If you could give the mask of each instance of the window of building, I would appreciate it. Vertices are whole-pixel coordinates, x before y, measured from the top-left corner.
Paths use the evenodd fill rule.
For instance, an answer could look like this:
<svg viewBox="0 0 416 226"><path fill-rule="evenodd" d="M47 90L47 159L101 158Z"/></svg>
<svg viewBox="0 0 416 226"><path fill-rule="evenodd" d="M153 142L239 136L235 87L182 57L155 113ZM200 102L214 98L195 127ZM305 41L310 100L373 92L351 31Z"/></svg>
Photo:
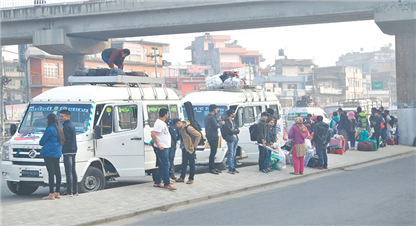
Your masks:
<svg viewBox="0 0 416 226"><path fill-rule="evenodd" d="M255 59L254 57L242 57L241 60L243 64L247 64L247 65L251 64L254 65L256 64Z"/></svg>
<svg viewBox="0 0 416 226"><path fill-rule="evenodd" d="M191 86L191 90L196 90L196 86Z"/></svg>
<svg viewBox="0 0 416 226"><path fill-rule="evenodd" d="M304 72L304 68L300 68L300 72Z"/></svg>
<svg viewBox="0 0 416 226"><path fill-rule="evenodd" d="M171 88L177 88L177 84L173 83L171 84Z"/></svg>
<svg viewBox="0 0 416 226"><path fill-rule="evenodd" d="M6 67L5 70L7 72L12 72L16 71L14 67Z"/></svg>
<svg viewBox="0 0 416 226"><path fill-rule="evenodd" d="M208 75L208 73L209 73L207 69L204 70L204 75Z"/></svg>
<svg viewBox="0 0 416 226"><path fill-rule="evenodd" d="M58 75L58 64L56 63L44 63L44 77L51 77L56 78L60 77Z"/></svg>
<svg viewBox="0 0 416 226"><path fill-rule="evenodd" d="M149 105L148 107L147 105L148 119L148 123L150 127L153 127L155 122L159 117L159 110L163 108L168 109L168 106L166 105Z"/></svg>
<svg viewBox="0 0 416 226"><path fill-rule="evenodd" d="M133 130L137 128L137 105L127 105L125 106L117 106L117 108L118 127L116 132L121 132L126 131Z"/></svg>

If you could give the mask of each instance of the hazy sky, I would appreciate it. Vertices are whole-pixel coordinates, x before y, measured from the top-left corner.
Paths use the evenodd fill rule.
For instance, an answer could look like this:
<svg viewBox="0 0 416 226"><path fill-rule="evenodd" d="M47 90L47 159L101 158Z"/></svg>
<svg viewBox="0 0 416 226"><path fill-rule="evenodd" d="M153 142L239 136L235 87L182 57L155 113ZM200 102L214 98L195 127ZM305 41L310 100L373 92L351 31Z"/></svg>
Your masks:
<svg viewBox="0 0 416 226"><path fill-rule="evenodd" d="M394 46L394 36L384 35L375 23L376 22L372 21L349 22L324 24L269 28L240 30L231 31L209 32L214 35L231 35L232 41L237 39L239 45L250 50L259 50L267 61L261 64L262 68L273 63L278 54L278 49L284 49L288 58L293 59L315 59L315 64L321 66L333 66L341 55L352 51L359 52L361 47L366 52L377 50L390 43ZM183 50L192 43L195 37L203 35L205 33L187 33L189 34L137 37L149 41L162 42L170 44L170 54L163 54L165 59L173 64L185 64L185 62L191 60L191 50ZM18 58L16 54L2 53L8 59ZM17 51L17 47L6 47L8 49Z"/></svg>

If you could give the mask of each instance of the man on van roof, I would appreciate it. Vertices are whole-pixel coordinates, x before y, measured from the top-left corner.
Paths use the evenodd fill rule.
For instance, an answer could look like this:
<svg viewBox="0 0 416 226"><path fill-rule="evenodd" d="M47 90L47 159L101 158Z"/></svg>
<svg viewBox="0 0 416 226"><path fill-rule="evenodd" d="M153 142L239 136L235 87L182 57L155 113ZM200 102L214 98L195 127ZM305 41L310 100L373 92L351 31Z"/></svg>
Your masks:
<svg viewBox="0 0 416 226"><path fill-rule="evenodd" d="M217 105L213 104L209 106L209 111L210 113L205 117L204 122L205 127L206 137L210 146L209 167L209 172L217 175L222 172L221 171L217 169L214 168L215 160L215 156L217 152L218 144L218 128L222 128L220 127L225 124L225 122L221 120L221 115L218 121L216 117L217 111Z"/></svg>
<svg viewBox="0 0 416 226"><path fill-rule="evenodd" d="M107 48L109 49L105 49L102 53L102 60L108 64L110 68L114 68L114 64L118 66L119 69L123 69L123 63L126 56L130 55L130 51L129 49L125 49Z"/></svg>
<svg viewBox="0 0 416 226"><path fill-rule="evenodd" d="M170 190L176 190L175 186L174 188L170 183L169 172L169 165L168 152L171 145L171 138L167 124L165 122L169 117L168 111L165 107L159 110L159 118L155 121L151 135L153 142L154 142L153 147L158 163L158 168L159 166L158 172L155 178L154 187L162 187L166 188ZM164 185L161 184L162 177L163 179Z"/></svg>

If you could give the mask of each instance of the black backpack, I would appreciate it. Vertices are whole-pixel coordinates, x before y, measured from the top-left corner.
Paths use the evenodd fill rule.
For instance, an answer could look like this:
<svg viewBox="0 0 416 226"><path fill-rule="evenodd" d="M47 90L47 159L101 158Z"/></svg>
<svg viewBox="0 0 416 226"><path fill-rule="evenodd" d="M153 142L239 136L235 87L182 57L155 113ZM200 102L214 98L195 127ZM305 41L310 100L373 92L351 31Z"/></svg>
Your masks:
<svg viewBox="0 0 416 226"><path fill-rule="evenodd" d="M201 130L202 132L202 129L198 122L196 120L194 114L193 107L191 103L191 102L188 101L184 103L184 106L188 117L189 123L190 121L190 126L191 126L201 134L201 140L200 140L198 145L205 145L205 140L206 140L203 136ZM185 128L187 133L189 134L186 128Z"/></svg>
<svg viewBox="0 0 416 226"><path fill-rule="evenodd" d="M254 124L249 127L250 140L253 141L257 141L257 124Z"/></svg>

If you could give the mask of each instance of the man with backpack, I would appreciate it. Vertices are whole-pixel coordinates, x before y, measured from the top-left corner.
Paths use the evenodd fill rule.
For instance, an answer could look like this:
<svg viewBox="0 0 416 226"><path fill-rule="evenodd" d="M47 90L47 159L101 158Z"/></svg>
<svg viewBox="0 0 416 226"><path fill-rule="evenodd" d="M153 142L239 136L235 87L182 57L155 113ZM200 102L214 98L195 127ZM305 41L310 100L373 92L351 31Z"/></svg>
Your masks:
<svg viewBox="0 0 416 226"><path fill-rule="evenodd" d="M368 121L367 116L365 112L363 112L361 107L357 107L356 121L357 125L357 129L360 130L368 130Z"/></svg>
<svg viewBox="0 0 416 226"><path fill-rule="evenodd" d="M208 141L210 147L209 166L209 172L217 175L222 172L221 171L217 169L214 168L215 164L215 156L217 152L218 144L218 128L222 128L220 127L225 124L225 122L221 120L221 115L218 121L215 115L217 114L217 107L214 103L208 107L210 112L205 118L204 121L206 137Z"/></svg>
<svg viewBox="0 0 416 226"><path fill-rule="evenodd" d="M222 127L221 129L221 133L224 139L226 140L228 149L227 151L227 155L228 173L233 174L238 173L240 172L235 169L235 158L238 141L238 136L236 135L240 132L236 123L234 122L235 112L232 108L226 111L228 117L225 121L225 123Z"/></svg>
<svg viewBox="0 0 416 226"><path fill-rule="evenodd" d="M331 137L331 131L329 130L329 126L325 123L323 121L323 117L321 116L317 116L317 121L314 125L314 135L312 141L313 144L315 145L317 154L319 158L318 165L317 169L323 170L324 169L328 169L327 165L328 163L327 157L326 146L329 142Z"/></svg>
<svg viewBox="0 0 416 226"><path fill-rule="evenodd" d="M267 157L268 155L266 147L267 124L266 122L268 118L269 114L267 112L263 112L261 115L261 120L257 125L257 143L260 145L258 146L259 152L259 161L258 159L259 167L259 171L264 173L268 173L269 172L265 166L266 166L268 161Z"/></svg>
<svg viewBox="0 0 416 226"><path fill-rule="evenodd" d="M200 132L196 130L193 126L191 126L189 120L183 121L177 118L173 119L173 124L177 130L180 136L181 141L180 146L182 150L182 163L181 176L175 182L183 182L186 174L186 170L189 163L190 172L189 179L186 183L189 184L194 184L195 166L195 152L202 137Z"/></svg>

